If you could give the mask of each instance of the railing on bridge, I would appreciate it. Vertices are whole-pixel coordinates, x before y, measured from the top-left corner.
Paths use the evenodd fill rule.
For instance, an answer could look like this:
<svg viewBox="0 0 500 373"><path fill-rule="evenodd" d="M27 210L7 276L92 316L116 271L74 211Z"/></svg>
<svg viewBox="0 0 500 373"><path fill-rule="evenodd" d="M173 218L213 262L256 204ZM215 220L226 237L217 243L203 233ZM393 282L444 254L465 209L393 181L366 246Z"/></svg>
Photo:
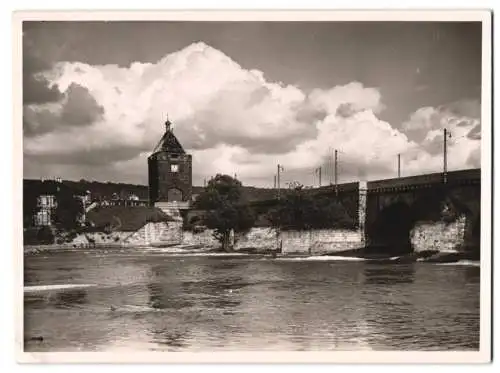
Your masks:
<svg viewBox="0 0 500 373"><path fill-rule="evenodd" d="M398 191L426 187L436 186L436 184L444 184L444 177L443 173L434 173L432 174L418 175L399 178L370 181L367 184L368 192L371 193L390 190L393 191ZM481 169L470 169L468 170L464 170L448 172L447 175L446 185L456 185L479 184L481 180Z"/></svg>

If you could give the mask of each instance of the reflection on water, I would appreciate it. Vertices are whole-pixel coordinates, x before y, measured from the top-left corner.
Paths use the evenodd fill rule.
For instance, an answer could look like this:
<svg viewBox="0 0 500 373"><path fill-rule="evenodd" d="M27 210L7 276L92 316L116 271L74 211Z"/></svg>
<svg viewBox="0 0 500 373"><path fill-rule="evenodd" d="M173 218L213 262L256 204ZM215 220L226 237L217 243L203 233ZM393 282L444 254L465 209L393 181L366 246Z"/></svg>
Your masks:
<svg viewBox="0 0 500 373"><path fill-rule="evenodd" d="M66 291L55 294L54 299L54 305L57 307L64 308L71 307L80 306L87 303L87 294L85 290L74 290L70 291Z"/></svg>
<svg viewBox="0 0 500 373"><path fill-rule="evenodd" d="M404 265L395 264L393 265L388 265L366 264L364 271L365 280L364 283L368 285L393 285L411 283L414 281L415 269L416 262Z"/></svg>
<svg viewBox="0 0 500 373"><path fill-rule="evenodd" d="M158 344L167 346L167 349L175 349L173 350L183 349L189 347L186 341L188 336L187 332L172 331L170 328L164 328L159 330L153 330L151 333L153 342Z"/></svg>
<svg viewBox="0 0 500 373"><path fill-rule="evenodd" d="M25 350L30 351L104 351L116 348L145 349L158 351L249 350L470 350L479 348L479 267L441 266L428 263L396 264L374 264L362 262L294 261L262 260L250 257L232 258L226 257L135 255L72 252L42 257L26 257L25 285L82 283L98 285L90 288L35 293L25 296Z"/></svg>

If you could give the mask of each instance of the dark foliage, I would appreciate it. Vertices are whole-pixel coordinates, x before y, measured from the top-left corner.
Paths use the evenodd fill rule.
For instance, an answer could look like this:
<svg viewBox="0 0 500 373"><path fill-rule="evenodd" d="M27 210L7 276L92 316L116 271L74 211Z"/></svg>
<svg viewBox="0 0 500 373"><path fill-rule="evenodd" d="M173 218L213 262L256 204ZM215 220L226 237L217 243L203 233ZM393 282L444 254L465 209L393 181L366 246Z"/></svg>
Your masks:
<svg viewBox="0 0 500 373"><path fill-rule="evenodd" d="M73 195L69 190L61 189L56 195L57 206L53 218L53 222L59 229L64 230L69 230L74 229L80 225L80 219L83 213L83 204L81 200Z"/></svg>
<svg viewBox="0 0 500 373"><path fill-rule="evenodd" d="M203 220L204 224L215 231L214 235L222 244L223 248L227 250L229 247L229 236L232 229L236 233L246 231L252 227L255 219L251 210L246 202L242 197L242 186L241 182L227 175L218 174L212 179L209 182L203 193L200 194L195 204L195 208L206 211Z"/></svg>
<svg viewBox="0 0 500 373"><path fill-rule="evenodd" d="M303 230L329 228L341 228L350 229L354 228L356 222L355 218L351 217L340 202L332 196L320 195L314 195L305 191L301 185L295 187L286 194L280 199L275 207L271 208L268 214L268 219L274 227L279 227L285 230Z"/></svg>
<svg viewBox="0 0 500 373"><path fill-rule="evenodd" d="M210 210L218 208L221 203L226 202L233 204L240 202L242 198L242 186L241 182L231 177L232 176L218 174L208 182L208 184L204 191L200 194L194 206L196 208L202 210Z"/></svg>
<svg viewBox="0 0 500 373"><path fill-rule="evenodd" d="M40 228L29 228L24 230L23 245L39 245L54 244L55 239L53 232L49 227L44 226Z"/></svg>
<svg viewBox="0 0 500 373"><path fill-rule="evenodd" d="M37 240L42 244L50 244L54 243L54 236L53 232L50 228L45 226L46 227L41 227L38 231L37 236Z"/></svg>
<svg viewBox="0 0 500 373"><path fill-rule="evenodd" d="M30 192L27 193L25 189L23 197L23 223L24 227L30 227L34 225L34 216L38 213L39 209L37 205L37 194Z"/></svg>
<svg viewBox="0 0 500 373"><path fill-rule="evenodd" d="M140 185L123 183L89 181L82 179L79 181L63 181L63 183L76 190L79 190L83 193L87 191L91 193L93 200L108 200L117 197L123 199L127 198L133 194L144 200L148 199L148 187L144 185Z"/></svg>

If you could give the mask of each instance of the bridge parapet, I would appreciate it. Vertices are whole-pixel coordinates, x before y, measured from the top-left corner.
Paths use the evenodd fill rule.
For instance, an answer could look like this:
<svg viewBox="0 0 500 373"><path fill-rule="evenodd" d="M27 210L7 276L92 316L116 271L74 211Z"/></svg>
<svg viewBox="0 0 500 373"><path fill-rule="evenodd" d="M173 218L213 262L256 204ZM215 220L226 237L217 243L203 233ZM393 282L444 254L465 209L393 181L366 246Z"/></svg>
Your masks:
<svg viewBox="0 0 500 373"><path fill-rule="evenodd" d="M319 194L327 193L331 193L332 191L336 191L339 193L355 192L357 191L359 187L359 183L357 182L351 182L347 183L344 183L335 185L331 184L327 186L323 186L319 188L310 189L311 192Z"/></svg>
<svg viewBox="0 0 500 373"><path fill-rule="evenodd" d="M417 189L429 188L433 188L440 184L444 186L452 186L463 185L480 184L481 180L481 169L472 169L468 170L464 170L448 172L446 185L444 182L444 177L443 173L437 173L405 177L399 178L370 181L367 183L368 193L395 192L400 192L409 191Z"/></svg>
<svg viewBox="0 0 500 373"><path fill-rule="evenodd" d="M366 206L366 222L365 229L366 247L370 250L377 253L383 252L396 255L411 252L414 244L429 249L436 248L435 243L441 242L443 237L449 237L456 249L478 252L479 246L480 213L481 191L481 169L464 170L448 172L445 184L443 173L438 173L393 179L373 181L367 183L368 191ZM418 230L422 227L426 227L423 235L414 235ZM463 230L449 228L455 225L459 227L464 222Z"/></svg>

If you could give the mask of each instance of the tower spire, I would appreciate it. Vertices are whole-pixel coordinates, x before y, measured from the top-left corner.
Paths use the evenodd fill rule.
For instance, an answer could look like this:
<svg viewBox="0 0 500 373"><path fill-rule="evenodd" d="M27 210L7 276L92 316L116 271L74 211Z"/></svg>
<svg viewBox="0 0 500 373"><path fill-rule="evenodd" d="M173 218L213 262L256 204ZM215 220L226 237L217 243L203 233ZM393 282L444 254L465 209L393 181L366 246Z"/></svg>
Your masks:
<svg viewBox="0 0 500 373"><path fill-rule="evenodd" d="M167 132L172 130L172 124L169 119L168 113L167 112L167 116L165 124L166 130Z"/></svg>

